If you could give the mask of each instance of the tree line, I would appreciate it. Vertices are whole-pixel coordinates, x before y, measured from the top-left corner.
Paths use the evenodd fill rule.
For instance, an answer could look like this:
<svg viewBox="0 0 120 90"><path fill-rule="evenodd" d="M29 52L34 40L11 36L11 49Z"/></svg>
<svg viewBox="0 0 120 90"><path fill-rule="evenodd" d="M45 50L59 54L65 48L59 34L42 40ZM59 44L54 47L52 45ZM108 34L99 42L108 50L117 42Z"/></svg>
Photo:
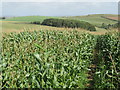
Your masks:
<svg viewBox="0 0 120 90"><path fill-rule="evenodd" d="M83 21L74 20L66 19L59 19L49 18L51 19L46 19L41 23L40 21L32 22L32 24L38 24L50 26L59 27L72 28L81 28L86 29L90 31L96 31L96 30L95 26L87 22Z"/></svg>
<svg viewBox="0 0 120 90"><path fill-rule="evenodd" d="M46 19L40 24L42 25L46 25L50 26L59 27L72 28L81 28L86 29L92 31L96 31L95 27L89 23L87 22L75 20L65 19Z"/></svg>

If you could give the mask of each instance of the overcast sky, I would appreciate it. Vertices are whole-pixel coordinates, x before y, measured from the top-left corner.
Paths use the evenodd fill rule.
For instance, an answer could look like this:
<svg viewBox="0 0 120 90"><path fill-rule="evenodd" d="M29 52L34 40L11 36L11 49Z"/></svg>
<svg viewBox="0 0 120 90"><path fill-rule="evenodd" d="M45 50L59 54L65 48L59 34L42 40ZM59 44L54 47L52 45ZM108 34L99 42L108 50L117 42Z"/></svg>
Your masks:
<svg viewBox="0 0 120 90"><path fill-rule="evenodd" d="M3 2L119 2L120 0L0 0Z"/></svg>
<svg viewBox="0 0 120 90"><path fill-rule="evenodd" d="M76 16L80 15L97 14L118 14L118 3L116 2L2 2L2 7L0 5L0 9L1 7L2 9L2 16L31 16L35 15L36 17L36 15L45 16Z"/></svg>

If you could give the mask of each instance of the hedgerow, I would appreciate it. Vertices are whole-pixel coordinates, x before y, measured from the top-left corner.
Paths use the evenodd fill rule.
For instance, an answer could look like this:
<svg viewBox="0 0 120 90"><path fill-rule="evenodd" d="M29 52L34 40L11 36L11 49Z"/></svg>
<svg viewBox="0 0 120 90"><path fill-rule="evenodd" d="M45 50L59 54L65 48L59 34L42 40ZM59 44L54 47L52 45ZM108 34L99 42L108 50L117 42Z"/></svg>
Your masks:
<svg viewBox="0 0 120 90"><path fill-rule="evenodd" d="M61 27L74 28L81 28L86 29L92 31L96 31L96 28L94 26L87 22L75 20L65 19L54 19L50 18L52 19L45 19L41 24L41 25L45 25L57 27Z"/></svg>
<svg viewBox="0 0 120 90"><path fill-rule="evenodd" d="M117 22L119 23L111 24L107 24L109 25L102 23L102 24L100 28L108 29L115 28L120 28L120 21Z"/></svg>
<svg viewBox="0 0 120 90"><path fill-rule="evenodd" d="M33 21L35 22L31 22L31 24L39 24L40 26L41 22L39 21Z"/></svg>

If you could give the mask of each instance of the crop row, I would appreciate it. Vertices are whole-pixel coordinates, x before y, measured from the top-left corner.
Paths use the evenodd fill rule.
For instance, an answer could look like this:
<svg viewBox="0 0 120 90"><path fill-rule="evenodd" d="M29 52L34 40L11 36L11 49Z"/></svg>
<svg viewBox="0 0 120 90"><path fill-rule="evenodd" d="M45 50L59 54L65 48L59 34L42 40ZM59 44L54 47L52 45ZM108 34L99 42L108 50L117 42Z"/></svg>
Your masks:
<svg viewBox="0 0 120 90"><path fill-rule="evenodd" d="M83 33L73 30L75 31L48 31L46 30L44 31L40 30L42 31L26 32L22 32L18 34L14 33L12 33L4 37L2 41L2 62L0 62L0 71L2 71L2 87L11 88L18 88L16 87L22 88L26 87L31 88L86 88L86 84L90 83L89 82L87 78L88 77L87 72L88 74L90 64L94 62L97 66L94 79L95 84L93 86L96 88L118 88L120 84L120 77L119 79L120 71L120 44L119 39L120 33L115 33L98 36L92 35L87 33Z"/></svg>
<svg viewBox="0 0 120 90"><path fill-rule="evenodd" d="M18 87L22 88L25 87L36 88L40 87L45 88L85 88L85 86L88 82L87 77L88 67L91 62L92 57L92 53L94 42L94 36L89 34L81 34L76 31L69 32L67 31L41 31L37 32L36 31L32 32L21 32L20 34L16 34L12 33L9 35L3 38L2 45L3 43L2 54L2 79L3 87L15 88Z"/></svg>

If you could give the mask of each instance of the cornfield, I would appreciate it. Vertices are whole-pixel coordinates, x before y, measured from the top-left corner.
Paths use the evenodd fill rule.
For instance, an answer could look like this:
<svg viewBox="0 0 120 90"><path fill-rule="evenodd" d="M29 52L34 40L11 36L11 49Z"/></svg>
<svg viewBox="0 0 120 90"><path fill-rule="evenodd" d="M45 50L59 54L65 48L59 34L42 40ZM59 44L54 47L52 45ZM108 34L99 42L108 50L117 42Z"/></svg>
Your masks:
<svg viewBox="0 0 120 90"><path fill-rule="evenodd" d="M97 38L98 36L93 35L86 33L82 33L82 34L77 31L50 31L46 30L44 31L40 30L42 31L27 32L29 31L18 33L20 34L12 33L3 37L2 44L2 50L1 57L2 55L2 60L0 63L0 69L2 72L2 87L5 88L26 88L24 87L31 88L86 88L86 84L89 83L88 76L89 66L93 63L94 59L94 50L96 45ZM116 62L118 66L120 65L119 60L120 60L117 56L117 62ZM112 41L116 42L117 39L111 39L111 43L112 45ZM118 51L119 50L119 46L116 46ZM96 78L97 79L99 75L97 73ZM99 86L93 85L98 88ZM114 37L119 37L115 35L114 35ZM111 55L115 55L117 53L115 53ZM106 80L109 78L103 78ZM97 82L95 84L99 85ZM113 59L116 58L116 57L113 57ZM120 71L118 67L117 69ZM107 81L110 82L111 84L111 81ZM98 73L98 71L95 72Z"/></svg>

